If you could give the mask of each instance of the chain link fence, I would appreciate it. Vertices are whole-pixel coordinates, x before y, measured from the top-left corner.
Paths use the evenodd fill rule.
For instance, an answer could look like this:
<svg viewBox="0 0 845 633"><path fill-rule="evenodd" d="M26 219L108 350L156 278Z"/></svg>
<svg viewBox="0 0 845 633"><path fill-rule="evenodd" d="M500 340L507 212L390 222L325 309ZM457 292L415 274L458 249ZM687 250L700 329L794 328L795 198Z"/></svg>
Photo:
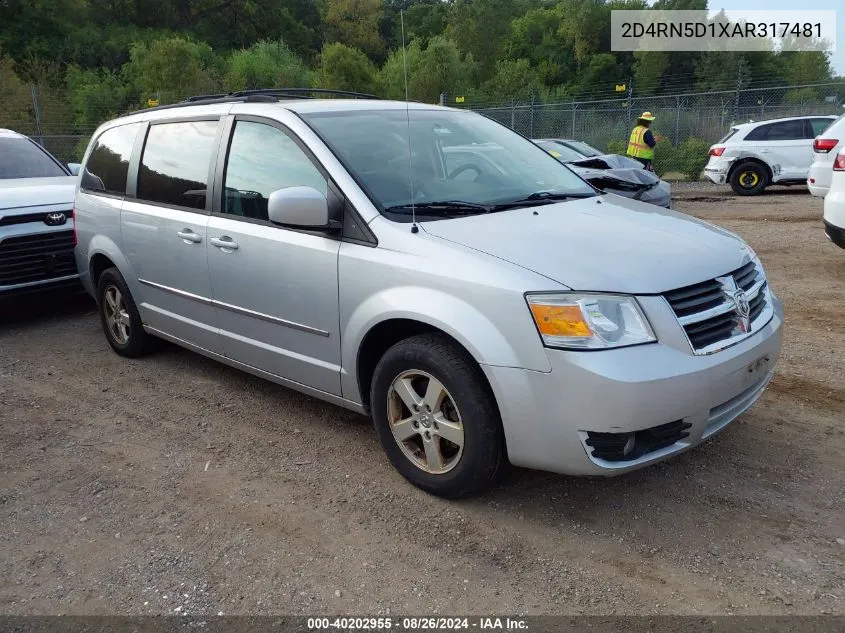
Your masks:
<svg viewBox="0 0 845 633"><path fill-rule="evenodd" d="M644 111L651 111L656 117L653 129L659 141L655 158L655 169L663 175L679 179L697 178L707 160L707 148L725 135L732 124L789 116L821 114L842 114L845 101L845 80L830 83L757 88L737 88L730 90L642 96L625 92L613 98L577 99L554 103L545 103L535 99L467 98L461 103L444 95L444 103L478 111L531 138L570 138L585 141L603 151L624 153L629 135L638 115ZM120 114L110 105L92 100L79 101L62 90L19 83L0 94L0 128L9 128L31 137L64 162L77 162L81 159L91 135L99 124Z"/></svg>
<svg viewBox="0 0 845 633"><path fill-rule="evenodd" d="M486 101L457 103L453 105L474 110L496 120L530 138L560 138L581 140L610 153L624 153L630 132L639 114L649 110L656 118L652 128L659 141L655 154L655 169L662 174L682 178L696 179L708 160L707 149L728 132L731 125L789 116L845 114L845 81L829 83L648 96L623 95L613 99L582 100L554 103L542 103L531 100ZM451 106L446 96L443 101Z"/></svg>

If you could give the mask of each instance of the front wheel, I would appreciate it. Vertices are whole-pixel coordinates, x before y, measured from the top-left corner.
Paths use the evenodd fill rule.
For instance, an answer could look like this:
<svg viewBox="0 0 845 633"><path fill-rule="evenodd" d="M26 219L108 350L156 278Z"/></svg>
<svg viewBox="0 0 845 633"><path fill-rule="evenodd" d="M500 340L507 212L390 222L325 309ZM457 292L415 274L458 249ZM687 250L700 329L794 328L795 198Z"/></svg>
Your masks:
<svg viewBox="0 0 845 633"><path fill-rule="evenodd" d="M477 363L462 349L442 334L423 334L401 341L389 349L377 364L372 381L370 400L374 423L382 445L394 467L410 482L429 493L449 498L456 498L480 492L494 481L505 459L504 438L499 413L492 394Z"/></svg>
<svg viewBox="0 0 845 633"><path fill-rule="evenodd" d="M736 194L745 196L761 194L769 184L769 178L768 173L765 167L759 163L750 161L746 161L737 165L731 173L730 180L731 187Z"/></svg>

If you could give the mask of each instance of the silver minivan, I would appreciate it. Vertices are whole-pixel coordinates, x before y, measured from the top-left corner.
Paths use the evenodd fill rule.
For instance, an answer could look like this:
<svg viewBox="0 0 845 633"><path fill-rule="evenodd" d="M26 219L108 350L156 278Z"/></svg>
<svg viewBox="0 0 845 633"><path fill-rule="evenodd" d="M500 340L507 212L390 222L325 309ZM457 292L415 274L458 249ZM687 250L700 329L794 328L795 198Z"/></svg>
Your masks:
<svg viewBox="0 0 845 633"><path fill-rule="evenodd" d="M441 496L460 497L487 487L505 463L575 475L616 475L685 451L723 429L757 400L772 377L781 346L782 309L753 250L734 234L680 213L597 191L535 144L496 122L467 110L371 99L309 99L284 91L256 91L201 99L132 114L103 124L91 138L76 195L77 261L84 285L95 298L108 342L119 355L137 357L162 338L272 381L370 416L391 463L414 485ZM493 145L505 151L496 171L486 169L482 154Z"/></svg>

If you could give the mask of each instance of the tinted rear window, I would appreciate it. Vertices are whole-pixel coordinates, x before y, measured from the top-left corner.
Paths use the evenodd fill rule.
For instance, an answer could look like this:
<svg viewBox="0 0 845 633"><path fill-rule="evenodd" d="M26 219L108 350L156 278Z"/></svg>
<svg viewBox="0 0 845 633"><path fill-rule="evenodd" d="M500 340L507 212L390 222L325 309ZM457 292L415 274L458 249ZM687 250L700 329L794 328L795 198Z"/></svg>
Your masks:
<svg viewBox="0 0 845 633"><path fill-rule="evenodd" d="M137 195L139 199L166 204L205 210L209 170L218 125L218 121L187 121L152 125L149 130L145 144L138 176Z"/></svg>
<svg viewBox="0 0 845 633"><path fill-rule="evenodd" d="M98 191L120 195L125 195L129 162L136 134L140 125L136 123L112 128L104 132L97 140L82 171L81 188L90 191Z"/></svg>
<svg viewBox="0 0 845 633"><path fill-rule="evenodd" d="M717 144L722 144L732 137L738 132L738 128L732 128L728 133L717 142Z"/></svg>
<svg viewBox="0 0 845 633"><path fill-rule="evenodd" d="M803 139L806 138L804 127L804 120L800 119L773 123L759 126L746 135L744 140L769 141L777 141Z"/></svg>
<svg viewBox="0 0 845 633"><path fill-rule="evenodd" d="M39 145L27 138L19 137L5 137L0 139L0 179L12 179L68 176L69 174L49 155Z"/></svg>

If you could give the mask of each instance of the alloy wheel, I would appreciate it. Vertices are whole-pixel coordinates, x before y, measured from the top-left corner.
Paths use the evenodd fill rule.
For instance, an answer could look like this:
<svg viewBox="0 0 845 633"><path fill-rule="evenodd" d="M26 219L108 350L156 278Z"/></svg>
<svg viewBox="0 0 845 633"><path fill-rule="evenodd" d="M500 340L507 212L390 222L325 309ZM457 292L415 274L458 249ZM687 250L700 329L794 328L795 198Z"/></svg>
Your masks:
<svg viewBox="0 0 845 633"><path fill-rule="evenodd" d="M421 470L433 474L445 474L457 465L463 453L464 435L462 419L452 396L442 383L429 373L419 370L409 370L400 374L392 381L387 398L387 409L389 426L394 438L406 457Z"/></svg>
<svg viewBox="0 0 845 633"><path fill-rule="evenodd" d="M114 285L108 285L105 290L104 297L104 307L103 305L105 319L109 332L115 342L119 345L125 345L128 343L130 334L130 318L124 298L119 288Z"/></svg>

